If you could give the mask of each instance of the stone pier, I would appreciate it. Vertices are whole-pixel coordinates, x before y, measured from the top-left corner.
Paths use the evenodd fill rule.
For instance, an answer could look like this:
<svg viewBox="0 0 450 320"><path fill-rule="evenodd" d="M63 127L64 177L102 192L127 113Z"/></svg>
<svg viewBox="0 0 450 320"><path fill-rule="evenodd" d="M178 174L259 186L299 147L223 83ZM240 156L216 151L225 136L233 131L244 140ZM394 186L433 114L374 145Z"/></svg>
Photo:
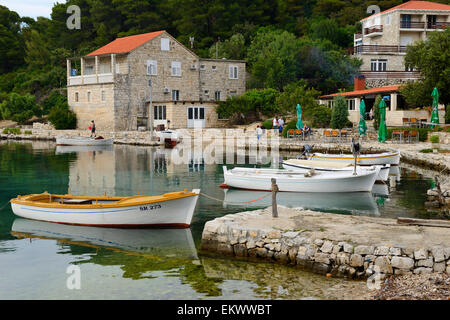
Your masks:
<svg viewBox="0 0 450 320"><path fill-rule="evenodd" d="M274 219L271 214L271 208L228 215L209 221L205 224L202 236L201 247L202 252L214 252L219 254L250 259L259 259L302 267L318 273L351 278L366 278L377 274L383 277L389 274L419 274L437 272L450 274L450 235L449 228L400 225L393 219L353 216L315 212L298 208L288 208L278 205L279 217Z"/></svg>

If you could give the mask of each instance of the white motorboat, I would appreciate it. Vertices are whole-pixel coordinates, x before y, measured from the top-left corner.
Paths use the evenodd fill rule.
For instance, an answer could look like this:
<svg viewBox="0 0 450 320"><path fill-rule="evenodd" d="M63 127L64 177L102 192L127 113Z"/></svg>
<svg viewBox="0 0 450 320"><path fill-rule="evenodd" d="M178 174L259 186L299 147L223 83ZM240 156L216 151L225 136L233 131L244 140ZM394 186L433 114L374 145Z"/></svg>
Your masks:
<svg viewBox="0 0 450 320"><path fill-rule="evenodd" d="M376 216L380 215L378 207L374 198L370 192L328 193L302 193L282 192L277 194L277 204L292 208L300 208L324 212L340 213L357 215ZM239 206L249 208L261 208L271 206L271 192L230 189L224 189L225 194L224 199L224 206Z"/></svg>
<svg viewBox="0 0 450 320"><path fill-rule="evenodd" d="M159 139L160 143L165 145L165 146L170 148L174 147L178 143L179 143L181 138L180 134L176 131L172 130L165 130L163 131L157 131L156 134Z"/></svg>
<svg viewBox="0 0 450 320"><path fill-rule="evenodd" d="M282 165L284 169L289 169L293 170L306 171L313 169L316 171L322 171L326 172L335 171L354 171L354 164L344 162L332 161L319 161L315 160L293 159L283 160ZM385 164L380 166L380 172L377 177L377 180L382 181L388 181L389 170L391 166L390 164Z"/></svg>
<svg viewBox="0 0 450 320"><path fill-rule="evenodd" d="M271 179L275 178L279 191L298 192L367 192L371 191L380 170L378 166L366 168L358 168L355 176L352 171L338 171L324 172L312 170L308 172L282 169L270 169L236 168L227 171L226 166L223 166L224 176L224 185L235 188L242 189L268 191L272 189Z"/></svg>
<svg viewBox="0 0 450 320"><path fill-rule="evenodd" d="M375 154L362 154L358 155L357 160L357 164L362 165L381 165L385 164L398 165L400 161L400 151L399 150L395 151L387 152ZM332 154L318 153L314 153L309 155L308 159L312 160L325 161L332 161L348 163L354 164L354 158L353 154Z"/></svg>
<svg viewBox="0 0 450 320"><path fill-rule="evenodd" d="M113 144L113 140L112 138L108 138L106 139L100 136L98 137L84 137L80 136L70 137L61 137L61 136L56 138L56 142L57 146L100 146L111 145Z"/></svg>
<svg viewBox="0 0 450 320"><path fill-rule="evenodd" d="M200 189L189 191L173 192L155 196L142 196L138 195L125 197L93 196L58 195L46 193L18 196L10 201L13 212L18 216L25 218L56 223L102 227L128 228L149 227L177 227L185 228L190 226Z"/></svg>

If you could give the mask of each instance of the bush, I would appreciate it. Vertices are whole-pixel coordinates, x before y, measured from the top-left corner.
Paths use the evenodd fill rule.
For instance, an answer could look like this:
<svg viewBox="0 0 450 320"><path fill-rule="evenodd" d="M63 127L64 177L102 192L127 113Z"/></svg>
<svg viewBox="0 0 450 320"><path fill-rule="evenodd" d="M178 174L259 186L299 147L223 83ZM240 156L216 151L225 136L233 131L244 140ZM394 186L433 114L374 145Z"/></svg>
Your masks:
<svg viewBox="0 0 450 320"><path fill-rule="evenodd" d="M349 126L348 113L348 109L346 100L343 96L339 95L337 95L334 99L334 105L332 110L331 119L331 128L336 129L341 129Z"/></svg>
<svg viewBox="0 0 450 320"><path fill-rule="evenodd" d="M19 95L15 93L11 93L7 99L3 101L0 105L0 118L7 120L12 120L19 123L19 124L23 124L34 115L38 116L42 116L42 111L40 107L35 103L35 97L29 94L23 95Z"/></svg>
<svg viewBox="0 0 450 320"><path fill-rule="evenodd" d="M432 153L433 151L433 149L423 149L419 151L422 153Z"/></svg>
<svg viewBox="0 0 450 320"><path fill-rule="evenodd" d="M269 119L265 120L262 124L263 128L268 129L273 129L273 119Z"/></svg>
<svg viewBox="0 0 450 320"><path fill-rule="evenodd" d="M289 121L283 128L282 136L286 138L287 138L288 134L288 130L291 129L296 129L296 125L297 121L296 119Z"/></svg>
<svg viewBox="0 0 450 320"><path fill-rule="evenodd" d="M445 109L445 124L450 124L450 105L447 105Z"/></svg>
<svg viewBox="0 0 450 320"><path fill-rule="evenodd" d="M29 135L33 134L32 133L32 131L30 130L26 130L25 129L24 134Z"/></svg>
<svg viewBox="0 0 450 320"><path fill-rule="evenodd" d="M391 139L392 137L392 132L395 131L401 130L402 131L413 131L417 130L419 133L419 141L425 142L427 140L428 136L428 132L432 131L432 129L428 128L389 128L388 131L388 135L387 139Z"/></svg>
<svg viewBox="0 0 450 320"><path fill-rule="evenodd" d="M430 138L430 142L433 143L439 143L439 136L436 135L432 135Z"/></svg>
<svg viewBox="0 0 450 320"><path fill-rule="evenodd" d="M76 114L69 109L67 103L63 103L63 104L53 107L50 111L48 119L57 130L70 129L75 129L77 123Z"/></svg>
<svg viewBox="0 0 450 320"><path fill-rule="evenodd" d="M20 128L6 128L3 130L3 134L21 134L21 132Z"/></svg>
<svg viewBox="0 0 450 320"><path fill-rule="evenodd" d="M311 121L311 126L317 128L326 128L330 127L330 124L332 115L332 111L329 107L322 105L320 105L314 108L312 117Z"/></svg>
<svg viewBox="0 0 450 320"><path fill-rule="evenodd" d="M67 102L67 97L63 95L62 95L57 91L55 90L50 93L42 102L42 108L43 114L49 114L50 110L54 107L60 105L61 105L66 102Z"/></svg>

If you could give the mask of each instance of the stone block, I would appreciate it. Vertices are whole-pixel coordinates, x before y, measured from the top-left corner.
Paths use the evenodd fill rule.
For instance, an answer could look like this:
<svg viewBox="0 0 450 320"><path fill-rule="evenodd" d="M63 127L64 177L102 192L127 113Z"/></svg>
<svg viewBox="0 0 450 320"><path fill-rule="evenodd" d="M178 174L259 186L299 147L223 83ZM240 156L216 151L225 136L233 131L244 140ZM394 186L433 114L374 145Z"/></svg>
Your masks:
<svg viewBox="0 0 450 320"><path fill-rule="evenodd" d="M433 262L433 258L431 257L427 258L429 259L422 260L418 260L416 263L418 267L428 267L432 268L434 263Z"/></svg>
<svg viewBox="0 0 450 320"><path fill-rule="evenodd" d="M389 254L395 256L401 256L401 248L393 247L391 247L389 251Z"/></svg>
<svg viewBox="0 0 450 320"><path fill-rule="evenodd" d="M364 255L373 254L374 251L374 247L372 246L367 246L362 245L355 247L354 252L356 254Z"/></svg>
<svg viewBox="0 0 450 320"><path fill-rule="evenodd" d="M378 246L380 247L376 247L374 251L374 255L380 256L384 256L389 254L389 252L390 248L386 246Z"/></svg>
<svg viewBox="0 0 450 320"><path fill-rule="evenodd" d="M431 250L432 255L433 255L435 263L436 262L440 262L445 261L445 257L444 250L442 247L433 247Z"/></svg>
<svg viewBox="0 0 450 320"><path fill-rule="evenodd" d="M424 260L428 258L428 253L426 249L422 248L419 249L414 251L414 258L417 260Z"/></svg>
<svg viewBox="0 0 450 320"><path fill-rule="evenodd" d="M390 261L388 257L386 256L380 256L375 259L374 265L378 267L379 268L379 272L387 274L391 274L393 273L393 269Z"/></svg>
<svg viewBox="0 0 450 320"><path fill-rule="evenodd" d="M342 248L342 246L338 245L334 245L332 251L332 253L336 254L340 252Z"/></svg>
<svg viewBox="0 0 450 320"><path fill-rule="evenodd" d="M343 248L344 252L351 253L353 253L353 245L346 243L344 243Z"/></svg>
<svg viewBox="0 0 450 320"><path fill-rule="evenodd" d="M233 246L233 250L235 255L238 256L242 257L246 257L248 256L247 251L247 249L245 245L241 244L237 244Z"/></svg>
<svg viewBox="0 0 450 320"><path fill-rule="evenodd" d="M336 263L340 265L345 264L349 264L350 260L350 253L340 252L336 254Z"/></svg>
<svg viewBox="0 0 450 320"><path fill-rule="evenodd" d="M333 243L330 241L325 241L322 246L320 250L325 253L331 253L333 249Z"/></svg>
<svg viewBox="0 0 450 320"><path fill-rule="evenodd" d="M363 266L364 262L364 258L361 255L357 254L352 254L350 257L350 266L354 267L358 267Z"/></svg>
<svg viewBox="0 0 450 320"><path fill-rule="evenodd" d="M446 266L445 262L437 262L439 263L434 263L433 270L435 272L445 272L446 268Z"/></svg>
<svg viewBox="0 0 450 320"><path fill-rule="evenodd" d="M327 264L331 263L330 262L329 256L325 253L316 253L316 255L314 257L314 261L321 263Z"/></svg>
<svg viewBox="0 0 450 320"><path fill-rule="evenodd" d="M313 265L312 271L316 273L323 274L329 273L331 270L331 266L327 264L318 262L314 262Z"/></svg>
<svg viewBox="0 0 450 320"><path fill-rule="evenodd" d="M432 268L420 267L415 269L414 270L414 274L427 274L432 273L433 269Z"/></svg>
<svg viewBox="0 0 450 320"><path fill-rule="evenodd" d="M413 259L408 257L404 257L394 256L393 258L392 256L391 263L392 267L398 268L401 269L405 269L409 270L413 268L414 266L414 261Z"/></svg>

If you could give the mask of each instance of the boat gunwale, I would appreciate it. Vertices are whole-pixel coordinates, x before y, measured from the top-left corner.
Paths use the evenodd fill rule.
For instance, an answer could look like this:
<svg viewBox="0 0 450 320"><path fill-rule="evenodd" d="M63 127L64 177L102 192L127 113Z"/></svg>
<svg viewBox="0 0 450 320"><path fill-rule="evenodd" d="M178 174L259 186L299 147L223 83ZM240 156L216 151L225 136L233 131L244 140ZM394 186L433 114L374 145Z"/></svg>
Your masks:
<svg viewBox="0 0 450 320"><path fill-rule="evenodd" d="M67 195L47 194L44 193L40 194L32 194L23 196L19 196L10 200L11 203L34 207L50 208L69 209L106 209L124 207L131 207L175 200L199 195L200 194L190 191L182 191L176 192L166 193L162 195L154 196L143 196L139 195L124 197L96 196L81 196L66 194ZM53 198L64 199L87 199L95 201L116 201L112 203L80 204L70 204L52 203L38 202L38 200L29 200L25 197L42 196L47 196L47 195Z"/></svg>

